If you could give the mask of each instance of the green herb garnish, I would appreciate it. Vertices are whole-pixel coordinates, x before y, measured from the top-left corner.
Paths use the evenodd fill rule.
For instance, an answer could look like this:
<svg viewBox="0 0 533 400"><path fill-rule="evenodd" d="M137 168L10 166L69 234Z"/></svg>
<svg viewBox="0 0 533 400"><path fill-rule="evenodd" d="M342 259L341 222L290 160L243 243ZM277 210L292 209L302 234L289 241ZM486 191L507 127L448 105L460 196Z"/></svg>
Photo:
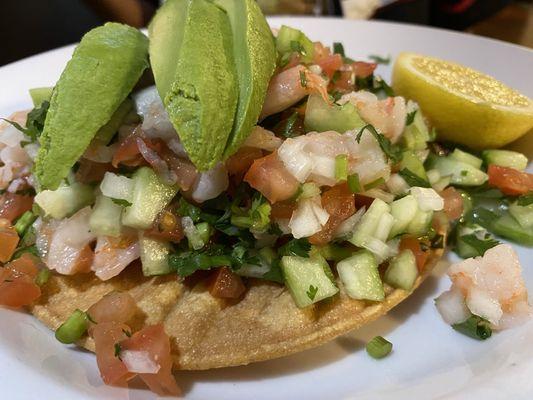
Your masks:
<svg viewBox="0 0 533 400"><path fill-rule="evenodd" d="M369 55L369 59L373 61L378 64L389 65L391 60L391 59L390 55L386 57L384 57L377 55Z"/></svg>
<svg viewBox="0 0 533 400"><path fill-rule="evenodd" d="M309 256L309 252L311 249L311 245L305 237L300 239L293 239L288 242L284 245L280 247L278 252L282 256L298 256L308 258Z"/></svg>
<svg viewBox="0 0 533 400"><path fill-rule="evenodd" d="M19 236L23 236L26 231L33 223L37 218L37 216L30 211L26 211L17 221L14 226Z"/></svg>
<svg viewBox="0 0 533 400"><path fill-rule="evenodd" d="M336 181L346 181L348 177L348 156L345 154L340 154L336 156L335 161L335 177Z"/></svg>
<svg viewBox="0 0 533 400"><path fill-rule="evenodd" d="M390 160L394 162L399 162L402 157L402 153L400 149L392 144L389 139L382 134L377 131L373 125L368 124L361 128L356 137L356 141L359 143L361 139L363 132L367 129L376 139L380 147Z"/></svg>
<svg viewBox="0 0 533 400"><path fill-rule="evenodd" d="M114 356L120 360L122 361L121 356L122 348L120 343L115 343L114 346Z"/></svg>
<svg viewBox="0 0 533 400"><path fill-rule="evenodd" d="M113 203L123 207L129 207L133 204L132 203L124 199L111 198L111 199Z"/></svg>
<svg viewBox="0 0 533 400"><path fill-rule="evenodd" d="M424 179L419 176L407 168L404 168L397 173L406 181L409 186L414 187L418 187L429 188L431 187L429 183Z"/></svg>
<svg viewBox="0 0 533 400"><path fill-rule="evenodd" d="M47 283L51 275L51 272L47 267L40 269L34 281L38 286L42 286Z"/></svg>
<svg viewBox="0 0 533 400"><path fill-rule="evenodd" d="M307 87L307 78L305 72L306 71L300 71L299 75L300 77L300 82L302 87L305 88Z"/></svg>
<svg viewBox="0 0 533 400"><path fill-rule="evenodd" d="M381 177L369 183L364 186L365 191L367 191L385 184L385 181L383 177Z"/></svg>
<svg viewBox="0 0 533 400"><path fill-rule="evenodd" d="M333 50L334 54L340 54L344 59L345 55L345 51L342 43L338 42L334 42L333 45Z"/></svg>
<svg viewBox="0 0 533 400"><path fill-rule="evenodd" d="M520 196L517 201L517 205L520 206L528 206L532 204L533 204L533 192L529 192L528 194Z"/></svg>
<svg viewBox="0 0 533 400"><path fill-rule="evenodd" d="M417 110L415 110L407 114L406 119L406 126L407 126L411 125L414 121L415 116L417 112Z"/></svg>
<svg viewBox="0 0 533 400"><path fill-rule="evenodd" d="M353 173L355 174L349 175L347 180L348 186L351 192L354 193L358 193L362 192L362 186L360 182L359 176L357 173Z"/></svg>
<svg viewBox="0 0 533 400"><path fill-rule="evenodd" d="M310 300L313 301L315 298L318 291L318 287L316 287L312 285L310 285L308 290L306 292L307 295Z"/></svg>
<svg viewBox="0 0 533 400"><path fill-rule="evenodd" d="M82 336L86 333L88 326L88 321L87 314L78 309L73 312L65 322L56 330L55 335L57 340L64 344L72 344L80 340Z"/></svg>
<svg viewBox="0 0 533 400"><path fill-rule="evenodd" d="M39 107L36 107L29 112L27 117L26 124L26 128L24 128L19 124L15 122L4 119L4 120L12 125L17 129L22 132L29 137L31 142L36 142L40 136L44 128L44 124L46 117L50 104L48 101L44 101ZM29 144L29 143L23 141L22 145Z"/></svg>
<svg viewBox="0 0 533 400"><path fill-rule="evenodd" d="M464 322L452 325L452 328L461 333L472 338L479 340L485 340L492 336L492 330L488 321L478 316L473 315Z"/></svg>

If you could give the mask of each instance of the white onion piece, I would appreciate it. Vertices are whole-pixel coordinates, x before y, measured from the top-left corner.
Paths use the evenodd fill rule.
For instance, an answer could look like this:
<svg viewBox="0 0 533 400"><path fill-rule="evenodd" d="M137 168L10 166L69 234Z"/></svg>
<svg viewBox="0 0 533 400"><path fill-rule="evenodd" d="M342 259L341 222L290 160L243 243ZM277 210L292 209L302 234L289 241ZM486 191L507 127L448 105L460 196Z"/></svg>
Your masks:
<svg viewBox="0 0 533 400"><path fill-rule="evenodd" d="M363 193L365 196L382 200L386 203L392 203L394 200L394 195L383 190L378 188L373 188Z"/></svg>
<svg viewBox="0 0 533 400"><path fill-rule="evenodd" d="M128 371L132 373L145 374L156 374L160 370L161 366L152 360L152 359L147 351L123 350L120 354L120 358L125 365Z"/></svg>
<svg viewBox="0 0 533 400"><path fill-rule="evenodd" d="M131 202L133 197L133 189L134 183L133 179L129 178L125 176L115 174L110 172L106 172L102 181L100 185L100 189L103 195L110 198L115 199L120 199L125 200Z"/></svg>
<svg viewBox="0 0 533 400"><path fill-rule="evenodd" d="M435 306L446 323L451 325L463 322L471 316L471 313L466 305L465 300L460 290L453 286L450 290L443 293L435 299Z"/></svg>
<svg viewBox="0 0 533 400"><path fill-rule="evenodd" d="M192 198L197 202L203 202L217 197L228 188L229 182L228 173L224 164L219 163L212 169L206 172L202 172L192 188Z"/></svg>
<svg viewBox="0 0 533 400"><path fill-rule="evenodd" d="M299 202L296 210L294 211L289 223L289 227L293 236L296 238L308 237L320 231L327 222L329 218L329 214L323 209L320 203L320 198L318 195L316 198L304 199Z"/></svg>
<svg viewBox="0 0 533 400"><path fill-rule="evenodd" d="M305 182L311 172L313 166L312 161L308 154L304 149L306 142L305 137L301 138L295 139L290 138L284 141L280 148L278 150L278 155L281 160L289 172L301 183Z"/></svg>
<svg viewBox="0 0 533 400"><path fill-rule="evenodd" d="M425 211L441 211L444 207L444 200L433 188L411 187L410 193L414 196L418 203L420 210Z"/></svg>
<svg viewBox="0 0 533 400"><path fill-rule="evenodd" d="M334 238L342 238L354 231L355 227L361 219L365 212L367 208L362 207L354 214L341 223L336 229L334 234Z"/></svg>
<svg viewBox="0 0 533 400"><path fill-rule="evenodd" d="M390 178L385 184L388 189L392 194L397 195L402 195L408 192L409 190L409 186L402 176L398 175L400 174L394 173L396 174L392 174Z"/></svg>

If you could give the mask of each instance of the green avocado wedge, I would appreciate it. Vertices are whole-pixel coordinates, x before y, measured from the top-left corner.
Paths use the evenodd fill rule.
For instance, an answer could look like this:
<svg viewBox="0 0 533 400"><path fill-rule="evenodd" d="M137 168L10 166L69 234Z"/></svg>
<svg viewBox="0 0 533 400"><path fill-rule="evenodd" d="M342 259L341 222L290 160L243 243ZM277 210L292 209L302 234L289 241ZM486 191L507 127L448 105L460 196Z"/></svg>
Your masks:
<svg viewBox="0 0 533 400"><path fill-rule="evenodd" d="M208 0L167 0L156 14L149 27L150 45L150 58L157 88L172 122L190 159L201 172L210 169L221 160L227 141L232 129L238 97L238 89L234 59L231 26L227 14L213 2Z"/></svg>
<svg viewBox="0 0 533 400"><path fill-rule="evenodd" d="M276 66L276 59L277 55L273 35L265 18L255 0L216 0L216 4L222 7L228 14L233 32L233 49L239 85L239 98L233 127L224 152L225 159L237 151L249 135L260 114L270 79Z"/></svg>
<svg viewBox="0 0 533 400"><path fill-rule="evenodd" d="M148 40L139 30L117 23L107 23L88 32L76 48L53 91L48 112L40 141L41 147L35 163L35 173L42 189L55 190L67 175L75 163L82 155L99 129L107 123L131 91L148 65Z"/></svg>

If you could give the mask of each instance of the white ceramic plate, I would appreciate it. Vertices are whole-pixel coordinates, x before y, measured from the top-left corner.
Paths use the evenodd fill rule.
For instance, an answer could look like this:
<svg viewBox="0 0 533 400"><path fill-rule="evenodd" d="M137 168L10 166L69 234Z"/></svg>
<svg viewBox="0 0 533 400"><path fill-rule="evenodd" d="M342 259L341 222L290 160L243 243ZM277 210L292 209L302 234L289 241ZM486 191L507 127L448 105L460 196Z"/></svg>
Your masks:
<svg viewBox="0 0 533 400"><path fill-rule="evenodd" d="M533 390L533 323L511 330L496 334L487 342L477 342L455 332L441 320L433 305L433 298L449 287L449 280L443 276L444 264L412 296L385 317L353 333L313 350L277 360L241 367L202 372L185 372L177 375L188 399L246 400L275 399L381 399L532 399ZM335 41L343 42L347 53L355 59L364 59L370 54L394 56L401 51L414 51L456 61L491 74L533 98L533 81L530 76L533 65L533 51L524 48L473 36L413 26L376 22L352 22L333 19L313 19L275 18L271 20L272 27L287 24L302 29L313 39L329 44ZM93 355L75 348L68 348L55 341L53 334L29 315L0 309L0 398L13 400L24 399L151 399L153 395L142 389L128 390L106 387L101 382ZM0 68L0 116L6 117L13 111L30 107L29 88L54 84L73 50L73 45L37 56ZM363 345L375 335L383 335L393 342L395 351L387 358L377 362L366 355ZM533 250L518 248L529 290L533 294ZM380 67L379 73L388 78L390 67ZM523 152L526 148L527 138L519 147ZM529 159L533 157L529 135Z"/></svg>

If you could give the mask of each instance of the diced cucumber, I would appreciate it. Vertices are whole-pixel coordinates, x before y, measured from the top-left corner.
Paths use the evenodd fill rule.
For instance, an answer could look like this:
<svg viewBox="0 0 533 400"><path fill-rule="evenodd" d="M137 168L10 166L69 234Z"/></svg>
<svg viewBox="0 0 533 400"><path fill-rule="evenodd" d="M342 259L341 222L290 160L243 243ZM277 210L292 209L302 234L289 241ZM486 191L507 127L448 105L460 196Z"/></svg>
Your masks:
<svg viewBox="0 0 533 400"><path fill-rule="evenodd" d="M414 236L421 236L425 235L429 231L433 217L433 211L424 211L418 210L414 217L408 225L405 232Z"/></svg>
<svg viewBox="0 0 533 400"><path fill-rule="evenodd" d="M341 106L336 104L328 104L319 94L314 94L309 97L307 104L304 123L306 131L313 131L322 132L332 130L341 133L355 129L359 129L367 124L363 121L354 105L349 102Z"/></svg>
<svg viewBox="0 0 533 400"><path fill-rule="evenodd" d="M147 237L141 233L139 237L140 251L140 256L142 265L143 275L148 276L163 275L171 272L168 261L170 250L170 245L166 242Z"/></svg>
<svg viewBox="0 0 533 400"><path fill-rule="evenodd" d="M427 142L431 140L427 126L425 122L422 114L419 109L415 109L416 111L413 121L410 125L406 126L401 138L401 143L402 147L415 151L425 149L427 146Z"/></svg>
<svg viewBox="0 0 533 400"><path fill-rule="evenodd" d="M517 243L522 244L528 246L533 246L533 229L524 228L509 212L505 212L491 224L491 231L496 234L503 237L511 240Z"/></svg>
<svg viewBox="0 0 533 400"><path fill-rule="evenodd" d="M276 40L276 49L280 54L291 53L297 51L301 54L302 58L301 58L304 63L308 63L312 62L314 55L314 43L301 31L284 25L283 24L278 33Z"/></svg>
<svg viewBox="0 0 533 400"><path fill-rule="evenodd" d="M309 258L294 256L283 256L280 265L284 275L287 286L297 306L302 308L332 296L338 293L339 289L331 278L332 274L328 264L322 257L316 256Z"/></svg>
<svg viewBox="0 0 533 400"><path fill-rule="evenodd" d="M118 108L114 113L106 124L100 128L96 134L95 139L104 144L107 145L115 135L122 124L125 118L132 109L134 102L128 98L122 102Z"/></svg>
<svg viewBox="0 0 533 400"><path fill-rule="evenodd" d="M423 180L429 183L428 177L424 168L424 165L413 151L408 150L403 152L402 156L402 160L400 164L400 169L406 168L413 173Z"/></svg>
<svg viewBox="0 0 533 400"><path fill-rule="evenodd" d="M384 281L393 287L402 289L408 291L412 289L418 275L418 271L415 257L412 251L408 249L404 250L390 261L384 276Z"/></svg>
<svg viewBox="0 0 533 400"><path fill-rule="evenodd" d="M364 247L365 242L370 238L374 236L381 218L385 213L389 213L391 209L389 205L380 199L375 199L369 208L365 213L356 227L352 237L349 241L356 246L360 247Z"/></svg>
<svg viewBox="0 0 533 400"><path fill-rule="evenodd" d="M411 194L406 196L390 204L391 210L391 214L394 218L394 223L389 234L389 238L392 238L396 236L405 232L410 223L415 217L415 216L418 211L418 204L415 198Z"/></svg>
<svg viewBox="0 0 533 400"><path fill-rule="evenodd" d="M488 180L488 175L484 172L474 167L470 164L450 158L431 155L428 160L428 167L437 169L442 176L451 176L451 184L467 186L480 186Z"/></svg>
<svg viewBox="0 0 533 400"><path fill-rule="evenodd" d="M373 236L376 239L383 242L386 242L389 236L391 229L394 224L395 220L393 216L389 213L384 213L381 217L378 224Z"/></svg>
<svg viewBox="0 0 533 400"><path fill-rule="evenodd" d="M483 161L483 160L469 153L463 151L457 148L449 155L451 159L469 164L475 168L480 169L482 165Z"/></svg>
<svg viewBox="0 0 533 400"><path fill-rule="evenodd" d="M157 216L172 199L176 194L178 190L178 186L170 186L163 183L152 169L146 167L142 167L136 171L133 177L134 183L133 188L132 205L125 210L122 221L123 224L137 229L148 229L153 223Z"/></svg>
<svg viewBox="0 0 533 400"><path fill-rule="evenodd" d="M29 90L29 93L33 103L34 107L40 107L44 101L50 101L52 95L53 87L40 87L38 88L33 88Z"/></svg>
<svg viewBox="0 0 533 400"><path fill-rule="evenodd" d="M102 235L114 237L118 237L121 235L122 227L121 219L123 207L114 203L111 199L102 195L97 198L89 222L91 231L98 235Z"/></svg>
<svg viewBox="0 0 533 400"><path fill-rule="evenodd" d="M533 230L533 203L526 206L520 206L515 202L510 205L509 210L510 214L516 219L523 228Z"/></svg>
<svg viewBox="0 0 533 400"><path fill-rule="evenodd" d="M93 203L95 199L94 190L91 186L78 183L74 183L71 185L63 185L55 190L45 190L38 193L33 201L45 212L45 215L55 219L61 219L70 216L79 210Z"/></svg>
<svg viewBox="0 0 533 400"><path fill-rule="evenodd" d="M343 246L338 245L331 243L321 246L312 246L310 253L312 255L317 254L323 257L329 261L333 261L337 262L350 256L352 252L351 250Z"/></svg>
<svg viewBox="0 0 533 400"><path fill-rule="evenodd" d="M523 154L518 152L507 150L485 150L482 154L484 160L487 165L493 164L496 165L513 168L519 170L523 170L527 167L528 163L528 158Z"/></svg>
<svg viewBox="0 0 533 400"><path fill-rule="evenodd" d="M341 281L345 291L348 296L354 299L363 300L382 301L384 298L384 291L382 282L379 274L377 262L373 254L366 250L360 250L352 256L342 261L337 264L337 270Z"/></svg>
<svg viewBox="0 0 533 400"><path fill-rule="evenodd" d="M127 201L131 203L133 198L134 180L125 176L115 174L110 172L106 172L102 181L100 185L100 189L103 195L110 198L115 199L123 200Z"/></svg>

